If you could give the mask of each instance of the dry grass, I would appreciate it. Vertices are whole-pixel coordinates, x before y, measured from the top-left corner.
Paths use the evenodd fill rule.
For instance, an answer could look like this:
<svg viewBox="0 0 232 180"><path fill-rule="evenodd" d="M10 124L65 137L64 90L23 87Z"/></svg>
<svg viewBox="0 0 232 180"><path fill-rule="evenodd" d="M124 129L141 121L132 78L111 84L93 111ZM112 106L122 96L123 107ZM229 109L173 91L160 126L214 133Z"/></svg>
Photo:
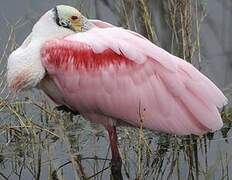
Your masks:
<svg viewBox="0 0 232 180"><path fill-rule="evenodd" d="M61 114L53 110L53 105L46 103L48 101L42 95L36 92L36 99L26 98L17 99L11 96L6 89L5 74L6 59L10 51L17 46L14 35L18 25L9 26L9 37L1 56L0 61L0 66L4 67L0 77L0 117L2 122L0 126L0 164L4 170L4 164L11 165L11 170L15 177L19 178L23 178L23 172L27 171L29 177L36 179L40 179L44 171L48 172L47 179L63 179L69 172L75 179L104 179L109 176L109 158L108 149L99 155L99 149L93 150L98 144L96 139L100 139L107 148L107 138L102 131L98 132L79 117L73 117L69 114ZM213 163L208 161L208 156L211 144L231 140L228 136L231 125L231 115L232 110L228 109L223 114L223 118L228 122L222 130L223 137L219 138L213 138L214 134L209 134L202 137L189 136L185 137L180 137L151 132L143 129L143 113L139 109L140 114L141 126L139 129L127 128L119 128L119 135L120 147L123 159L123 174L126 179L150 179L155 177L157 179L171 179L175 178L179 179L188 176L188 179L208 179L212 178L215 172L220 172L222 178L229 177L228 167L231 166L231 154L221 154ZM206 14L205 5L199 0L193 1L171 0L163 1L159 0L156 5L163 9L163 17L159 20L165 24L165 28L171 33L167 36L171 43L169 51L184 58L190 63L195 56L201 64L200 37L201 24ZM158 27L152 12L153 8L150 1L146 0L121 0L114 4L109 3L107 0L101 0L104 4L108 6L118 18L119 24L130 29L136 30L158 45L162 44L157 31ZM0 172L0 178L7 179L11 179L10 175ZM62 147L63 155L56 155L57 149ZM95 143L87 144L94 135ZM87 150L89 156L83 156ZM203 160L198 158L203 156ZM184 170L188 174L183 174Z"/></svg>

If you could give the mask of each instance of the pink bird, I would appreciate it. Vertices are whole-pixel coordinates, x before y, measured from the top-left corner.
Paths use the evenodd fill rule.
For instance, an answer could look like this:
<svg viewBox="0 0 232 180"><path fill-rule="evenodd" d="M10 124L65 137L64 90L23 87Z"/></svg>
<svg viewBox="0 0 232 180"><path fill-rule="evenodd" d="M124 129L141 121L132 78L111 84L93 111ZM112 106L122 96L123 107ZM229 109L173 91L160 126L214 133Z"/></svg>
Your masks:
<svg viewBox="0 0 232 180"><path fill-rule="evenodd" d="M77 112L92 122L102 124L107 130L109 134L112 153L112 172L118 174L121 170L121 160L117 145L116 125L129 125L137 127L141 126L141 115L143 120L143 128L181 135L192 134L198 135L215 131L221 128L223 123L218 109L227 103L227 99L214 83L196 69L190 64L158 47L142 36L134 32L100 21L86 19L77 9L67 6L59 5L42 16L39 21L35 24L31 33L21 46L11 54L8 60L8 83L11 90L17 91L35 87L42 89L56 104L73 112Z"/></svg>

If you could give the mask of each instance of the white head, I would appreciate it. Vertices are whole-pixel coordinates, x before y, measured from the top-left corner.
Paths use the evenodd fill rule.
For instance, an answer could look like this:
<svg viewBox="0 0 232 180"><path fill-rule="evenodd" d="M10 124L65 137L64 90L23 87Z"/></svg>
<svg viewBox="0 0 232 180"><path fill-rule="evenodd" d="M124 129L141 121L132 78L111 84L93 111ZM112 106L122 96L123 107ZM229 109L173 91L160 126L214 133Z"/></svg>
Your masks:
<svg viewBox="0 0 232 180"><path fill-rule="evenodd" d="M33 30L34 35L38 34L41 37L42 34L45 38L50 38L66 36L70 34L87 31L87 30L91 29L94 25L88 21L88 19L84 16L76 9L72 7L64 5L59 5L54 8L50 10L42 16L38 22L34 25Z"/></svg>
<svg viewBox="0 0 232 180"><path fill-rule="evenodd" d="M86 30L86 25L87 27L88 22L87 18L86 18L76 9L72 7L64 5L59 5L52 10L54 14L54 19L57 25L61 27L69 29L75 32L82 32Z"/></svg>
<svg viewBox="0 0 232 180"><path fill-rule="evenodd" d="M11 54L8 59L7 74L7 79L10 89L14 91L18 91L24 89L32 88L38 85L39 82L44 78L45 74L45 70L41 62L40 50L44 42L49 39L56 38L61 38L71 34L86 31L92 28L93 26L78 10L72 7L63 5L59 5L45 13L34 26L31 33L20 47L13 52Z"/></svg>

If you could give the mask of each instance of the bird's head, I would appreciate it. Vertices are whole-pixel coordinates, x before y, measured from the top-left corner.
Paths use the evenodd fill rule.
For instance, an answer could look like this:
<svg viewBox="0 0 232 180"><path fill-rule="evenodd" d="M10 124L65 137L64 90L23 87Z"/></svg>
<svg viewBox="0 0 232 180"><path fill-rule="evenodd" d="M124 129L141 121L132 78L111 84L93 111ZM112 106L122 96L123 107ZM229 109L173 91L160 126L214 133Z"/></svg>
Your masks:
<svg viewBox="0 0 232 180"><path fill-rule="evenodd" d="M70 6L64 5L58 5L43 15L38 22L34 25L33 30L34 37L38 37L39 35L40 40L43 36L45 38L44 39L60 37L63 37L74 33L83 32L91 29L91 28L95 26L84 16L75 8Z"/></svg>
<svg viewBox="0 0 232 180"><path fill-rule="evenodd" d="M63 28L66 28L71 30L75 32L81 32L85 31L89 29L91 25L88 21L88 19L84 16L76 9L73 7L68 6L64 5L59 5L52 9L53 13L54 19L57 25Z"/></svg>

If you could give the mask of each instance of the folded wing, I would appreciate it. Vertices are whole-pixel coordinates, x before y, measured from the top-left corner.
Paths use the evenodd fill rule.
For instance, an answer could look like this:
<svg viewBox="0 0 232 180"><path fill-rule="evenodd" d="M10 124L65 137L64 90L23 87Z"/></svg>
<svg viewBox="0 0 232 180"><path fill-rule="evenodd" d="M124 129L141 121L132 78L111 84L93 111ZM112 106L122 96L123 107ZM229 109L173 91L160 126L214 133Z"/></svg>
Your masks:
<svg viewBox="0 0 232 180"><path fill-rule="evenodd" d="M102 115L125 121L136 126L140 126L140 118L141 112L144 117L143 125L148 128L178 134L201 134L208 131L214 131L222 127L223 124L219 113L217 107L221 107L228 101L223 94L213 83L190 64L172 55L153 44L139 34L120 28L112 27L100 29L95 28L87 32L74 34L69 36L64 39L57 39L48 41L42 48L42 62L48 73L52 77L59 89L62 93L67 104L82 113L93 113Z"/></svg>

